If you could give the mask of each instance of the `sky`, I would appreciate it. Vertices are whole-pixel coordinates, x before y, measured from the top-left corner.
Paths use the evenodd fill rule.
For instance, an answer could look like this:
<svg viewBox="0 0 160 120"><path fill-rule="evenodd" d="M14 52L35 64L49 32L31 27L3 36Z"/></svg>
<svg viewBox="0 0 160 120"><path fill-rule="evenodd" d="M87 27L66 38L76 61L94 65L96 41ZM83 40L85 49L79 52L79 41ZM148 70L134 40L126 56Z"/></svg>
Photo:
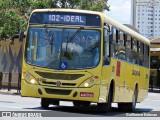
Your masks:
<svg viewBox="0 0 160 120"><path fill-rule="evenodd" d="M114 19L118 21L123 24L131 24L131 19L130 21L131 17L131 0L108 0L108 4L110 5L110 10L109 12L105 12L105 13Z"/></svg>

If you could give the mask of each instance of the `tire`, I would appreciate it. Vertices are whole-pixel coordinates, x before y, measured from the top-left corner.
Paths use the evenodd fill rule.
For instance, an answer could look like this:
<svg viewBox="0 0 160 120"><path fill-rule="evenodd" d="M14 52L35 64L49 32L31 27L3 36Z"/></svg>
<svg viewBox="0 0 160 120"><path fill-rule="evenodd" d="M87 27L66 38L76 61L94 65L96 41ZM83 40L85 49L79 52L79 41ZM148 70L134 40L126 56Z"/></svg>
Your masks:
<svg viewBox="0 0 160 120"><path fill-rule="evenodd" d="M112 102L112 97L113 93L110 87L109 91L107 103L98 103L98 111L103 112L108 112L112 110L111 104Z"/></svg>
<svg viewBox="0 0 160 120"><path fill-rule="evenodd" d="M76 107L86 107L90 105L90 102L88 101L73 101L73 105Z"/></svg>
<svg viewBox="0 0 160 120"><path fill-rule="evenodd" d="M45 98L41 98L41 107L47 109L49 106L49 101Z"/></svg>
<svg viewBox="0 0 160 120"><path fill-rule="evenodd" d="M131 104L130 102L131 106L130 110L133 111L135 110L137 101L137 87L134 92L132 103Z"/></svg>
<svg viewBox="0 0 160 120"><path fill-rule="evenodd" d="M127 111L132 112L135 110L137 101L137 90L135 89L132 101L131 103L118 103L118 108L120 111L129 112Z"/></svg>

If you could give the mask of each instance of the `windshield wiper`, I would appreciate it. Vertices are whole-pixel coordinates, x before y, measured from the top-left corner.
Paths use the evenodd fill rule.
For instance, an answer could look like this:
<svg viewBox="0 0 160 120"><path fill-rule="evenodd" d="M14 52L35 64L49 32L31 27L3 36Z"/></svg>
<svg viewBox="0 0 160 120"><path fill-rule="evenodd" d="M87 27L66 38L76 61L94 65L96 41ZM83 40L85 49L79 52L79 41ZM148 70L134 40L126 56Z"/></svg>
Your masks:
<svg viewBox="0 0 160 120"><path fill-rule="evenodd" d="M48 28L46 24L43 26L45 27L45 31L47 39L48 40L49 40L50 30L48 30Z"/></svg>
<svg viewBox="0 0 160 120"><path fill-rule="evenodd" d="M81 27L78 29L77 30L72 36L68 38L67 42L71 42L82 29L84 29L84 27Z"/></svg>
<svg viewBox="0 0 160 120"><path fill-rule="evenodd" d="M70 38L69 36L66 42L66 53L68 50L67 51L68 47L68 43L72 41L83 28L84 30L84 27L81 27L78 29L77 30Z"/></svg>

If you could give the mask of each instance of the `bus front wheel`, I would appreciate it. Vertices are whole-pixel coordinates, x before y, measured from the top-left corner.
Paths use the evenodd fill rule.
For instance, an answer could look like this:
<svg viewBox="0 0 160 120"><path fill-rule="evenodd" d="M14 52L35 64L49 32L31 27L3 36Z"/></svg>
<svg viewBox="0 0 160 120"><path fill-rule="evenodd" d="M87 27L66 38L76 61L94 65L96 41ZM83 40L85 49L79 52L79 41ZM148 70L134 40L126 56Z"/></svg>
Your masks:
<svg viewBox="0 0 160 120"><path fill-rule="evenodd" d="M49 106L49 101L45 98L41 98L41 107L47 109Z"/></svg>
<svg viewBox="0 0 160 120"><path fill-rule="evenodd" d="M109 91L107 103L98 103L98 111L103 112L107 112L111 111L112 107L111 108L112 98L113 93L110 87Z"/></svg>
<svg viewBox="0 0 160 120"><path fill-rule="evenodd" d="M85 106L83 107L88 106L90 105L90 102L88 101L73 101L73 105L76 107Z"/></svg>

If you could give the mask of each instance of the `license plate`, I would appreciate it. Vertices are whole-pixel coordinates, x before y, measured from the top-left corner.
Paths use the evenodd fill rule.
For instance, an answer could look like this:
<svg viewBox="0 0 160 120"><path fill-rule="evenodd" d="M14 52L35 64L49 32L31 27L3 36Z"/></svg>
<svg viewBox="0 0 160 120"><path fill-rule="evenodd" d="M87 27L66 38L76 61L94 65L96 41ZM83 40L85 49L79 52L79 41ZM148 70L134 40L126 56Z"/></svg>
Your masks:
<svg viewBox="0 0 160 120"><path fill-rule="evenodd" d="M80 97L94 97L94 94L89 92L80 92Z"/></svg>

